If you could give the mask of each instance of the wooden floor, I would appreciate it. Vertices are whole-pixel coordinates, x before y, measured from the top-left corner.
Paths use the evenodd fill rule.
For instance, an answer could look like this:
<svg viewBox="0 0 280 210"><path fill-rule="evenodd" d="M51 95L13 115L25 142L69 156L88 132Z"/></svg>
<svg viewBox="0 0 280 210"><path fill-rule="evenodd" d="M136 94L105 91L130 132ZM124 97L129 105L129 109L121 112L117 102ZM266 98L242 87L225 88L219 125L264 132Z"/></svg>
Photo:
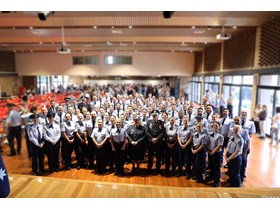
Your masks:
<svg viewBox="0 0 280 210"><path fill-rule="evenodd" d="M189 188L151 185L128 184L92 181L78 180L72 180L61 178L60 179L48 177L38 177L27 175L21 175L11 174L9 178L12 191L11 192L9 197L12 198L87 198L267 198L276 197L280 198L280 190L276 188L259 188L257 191L253 188Z"/></svg>
<svg viewBox="0 0 280 210"><path fill-rule="evenodd" d="M11 192L10 197L113 197L171 197L209 197L213 198L226 197L280 197L280 146L270 144L270 139L263 140L253 137L248 163L247 174L242 188L234 189L226 187L225 181L228 177L225 173L225 169L222 169L221 187L217 188L213 188L208 184L198 184L192 179L186 180L184 176L178 177L167 177L159 175L146 175L145 171L147 167L146 163L142 164L139 174L133 176L130 174L131 164L125 165L126 176L116 176L112 173L108 173L104 175L97 175L91 170L85 169L77 170L75 168L69 171L64 170L62 165L60 171L42 176L31 176L31 160L28 159L24 141L22 154L12 157L7 157L9 150L8 145L3 145L3 157L6 168L10 177L11 187ZM48 166L45 162L45 170ZM46 192L53 192L49 194Z"/></svg>

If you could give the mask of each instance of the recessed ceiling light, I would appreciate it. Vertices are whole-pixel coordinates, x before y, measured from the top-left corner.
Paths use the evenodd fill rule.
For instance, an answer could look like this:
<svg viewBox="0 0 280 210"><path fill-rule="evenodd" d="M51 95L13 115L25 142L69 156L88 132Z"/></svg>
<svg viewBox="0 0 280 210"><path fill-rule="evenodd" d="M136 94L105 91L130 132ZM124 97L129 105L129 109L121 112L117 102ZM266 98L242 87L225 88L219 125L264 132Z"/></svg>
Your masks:
<svg viewBox="0 0 280 210"><path fill-rule="evenodd" d="M90 48L88 47L93 47L93 45L91 44L87 44L83 45L85 47Z"/></svg>
<svg viewBox="0 0 280 210"><path fill-rule="evenodd" d="M98 28L96 27L98 26L93 26L94 29Z"/></svg>
<svg viewBox="0 0 280 210"><path fill-rule="evenodd" d="M184 42L183 42L179 45L182 46L188 46L188 44Z"/></svg>
<svg viewBox="0 0 280 210"><path fill-rule="evenodd" d="M207 42L204 42L204 44L207 44Z"/></svg>
<svg viewBox="0 0 280 210"><path fill-rule="evenodd" d="M128 26L129 29L132 29L134 27L132 26Z"/></svg>
<svg viewBox="0 0 280 210"><path fill-rule="evenodd" d="M30 50L30 53L33 53L33 50Z"/></svg>
<svg viewBox="0 0 280 210"><path fill-rule="evenodd" d="M136 43L134 40L133 44L135 45Z"/></svg>
<svg viewBox="0 0 280 210"><path fill-rule="evenodd" d="M28 28L31 30L34 28L31 26Z"/></svg>
<svg viewBox="0 0 280 210"><path fill-rule="evenodd" d="M192 26L192 29L195 29L195 26Z"/></svg>
<svg viewBox="0 0 280 210"><path fill-rule="evenodd" d="M44 42L39 42L40 45L44 44L42 43Z"/></svg>
<svg viewBox="0 0 280 210"><path fill-rule="evenodd" d="M129 44L125 43L120 42L120 46L127 46Z"/></svg>
<svg viewBox="0 0 280 210"><path fill-rule="evenodd" d="M111 26L112 29L114 29L114 26Z"/></svg>
<svg viewBox="0 0 280 210"><path fill-rule="evenodd" d="M196 30L192 33L197 34L201 34L205 33L205 30Z"/></svg>
<svg viewBox="0 0 280 210"><path fill-rule="evenodd" d="M236 29L237 27L238 26L233 26L233 29Z"/></svg>
<svg viewBox="0 0 280 210"><path fill-rule="evenodd" d="M114 34L122 34L124 32L120 30L112 30L110 31Z"/></svg>
<svg viewBox="0 0 280 210"><path fill-rule="evenodd" d="M17 27L12 27L13 30L17 29L15 28Z"/></svg>

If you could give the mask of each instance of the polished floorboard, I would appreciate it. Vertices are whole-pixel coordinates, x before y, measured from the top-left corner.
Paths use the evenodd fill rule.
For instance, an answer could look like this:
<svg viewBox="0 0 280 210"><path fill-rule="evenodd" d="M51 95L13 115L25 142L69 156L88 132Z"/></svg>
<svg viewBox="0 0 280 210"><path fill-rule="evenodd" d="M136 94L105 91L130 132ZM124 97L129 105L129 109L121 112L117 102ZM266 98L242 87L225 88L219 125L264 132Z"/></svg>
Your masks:
<svg viewBox="0 0 280 210"><path fill-rule="evenodd" d="M61 178L60 179L48 177L38 177L26 175L11 174L9 178L12 191L9 196L11 198L83 198L267 198L276 197L280 198L280 191L276 188L260 188L256 190L253 188L208 188L201 187L201 188L161 186L151 185L129 184L106 182L79 180L72 180Z"/></svg>
<svg viewBox="0 0 280 210"><path fill-rule="evenodd" d="M125 165L126 176L116 176L112 173L108 172L104 175L95 174L93 170L84 169L78 170L74 168L68 171L64 169L63 165L60 166L60 171L51 174L47 173L42 176L32 176L31 169L31 159L28 158L25 145L25 140L23 140L23 149L22 153L12 157L7 156L9 150L8 145L2 145L4 162L9 175L11 186L11 192L10 197L93 197L144 197L167 198L172 197L176 198L183 197L194 197L203 198L236 197L280 197L280 145L272 144L269 138L262 140L253 135L251 147L251 152L249 156L247 171L247 176L244 181L242 188L235 189L227 187L226 181L228 177L224 168L222 168L221 186L217 188L211 188L211 182L206 184L198 183L191 179L187 181L184 176L178 177L172 176L150 175L146 175L147 163L142 163L139 173L135 175L130 174L131 164ZM45 158L45 169L47 169L47 162ZM164 171L164 164L161 169Z"/></svg>

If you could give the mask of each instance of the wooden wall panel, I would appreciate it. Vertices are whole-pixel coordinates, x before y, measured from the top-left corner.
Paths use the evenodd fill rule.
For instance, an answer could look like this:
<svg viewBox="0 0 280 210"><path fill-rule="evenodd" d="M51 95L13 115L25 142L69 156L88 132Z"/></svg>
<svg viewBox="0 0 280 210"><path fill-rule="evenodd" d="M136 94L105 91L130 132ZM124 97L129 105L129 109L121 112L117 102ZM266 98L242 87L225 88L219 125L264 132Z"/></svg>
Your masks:
<svg viewBox="0 0 280 210"><path fill-rule="evenodd" d="M256 40L256 28L251 28L253 29L247 29L233 35L231 39L224 42L224 53L223 68L224 70L233 69L237 69L252 68L254 65L255 44Z"/></svg>
<svg viewBox="0 0 280 210"><path fill-rule="evenodd" d="M194 71L195 73L200 72L204 71L203 70L203 52L196 52L195 55L195 64Z"/></svg>
<svg viewBox="0 0 280 210"><path fill-rule="evenodd" d="M271 18L270 18L266 21L264 23L261 27L260 52L259 65L262 66L268 66L279 65L280 63L280 16L275 16Z"/></svg>
<svg viewBox="0 0 280 210"><path fill-rule="evenodd" d="M15 56L13 52L0 51L0 72L15 72Z"/></svg>
<svg viewBox="0 0 280 210"><path fill-rule="evenodd" d="M220 70L221 62L221 44L219 43L217 44L209 45L209 46L205 48L204 57L204 71L215 71Z"/></svg>

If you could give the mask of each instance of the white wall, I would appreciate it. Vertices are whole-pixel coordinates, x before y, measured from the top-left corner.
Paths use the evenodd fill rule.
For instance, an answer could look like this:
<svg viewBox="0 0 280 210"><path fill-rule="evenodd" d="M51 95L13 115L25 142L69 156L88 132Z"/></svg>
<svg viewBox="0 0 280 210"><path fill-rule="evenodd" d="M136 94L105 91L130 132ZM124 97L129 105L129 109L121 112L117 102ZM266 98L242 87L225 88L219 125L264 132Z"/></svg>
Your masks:
<svg viewBox="0 0 280 210"><path fill-rule="evenodd" d="M80 75L121 76L164 76L191 76L194 71L194 53L175 53L145 52L139 52L135 53L131 52L117 53L104 53L74 53L65 55L61 55L56 53L16 53L16 70L19 75L69 75L76 76ZM133 56L133 65L103 65L104 55L116 55ZM92 55L99 56L100 60L99 65L72 65L72 56L90 56Z"/></svg>

